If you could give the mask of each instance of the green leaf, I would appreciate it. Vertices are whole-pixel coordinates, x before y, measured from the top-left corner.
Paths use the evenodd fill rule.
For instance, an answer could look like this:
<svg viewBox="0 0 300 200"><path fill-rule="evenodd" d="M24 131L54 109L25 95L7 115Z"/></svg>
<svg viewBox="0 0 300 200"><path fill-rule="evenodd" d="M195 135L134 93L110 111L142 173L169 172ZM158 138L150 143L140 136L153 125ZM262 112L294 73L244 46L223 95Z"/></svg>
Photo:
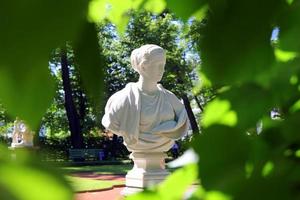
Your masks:
<svg viewBox="0 0 300 200"><path fill-rule="evenodd" d="M162 11L166 8L166 4L165 0L147 0L144 5L145 6L143 6L145 10L155 13L160 14L158 13L164 12Z"/></svg>
<svg viewBox="0 0 300 200"><path fill-rule="evenodd" d="M192 194L191 198L188 199L191 200L200 200L198 199L205 200L231 200L232 198L232 197L223 193L219 191L211 190L213 191L206 191L201 187L200 187Z"/></svg>
<svg viewBox="0 0 300 200"><path fill-rule="evenodd" d="M264 1L255 0L246 2L232 1L219 1L224 3L218 3L211 1L209 5L211 11L208 16L206 21L201 24L200 33L201 36L198 44L201 53L202 69L209 79L215 84L227 85L249 81L252 81L259 74L263 72L268 72L275 60L274 53L270 41L270 36L272 32L271 23L276 15L276 11L281 7L281 1L274 2L270 0ZM255 9L255 15L252 14Z"/></svg>
<svg viewBox="0 0 300 200"><path fill-rule="evenodd" d="M230 101L231 105L231 109L235 111L237 115L238 121L237 126L244 131L249 128L257 126L255 125L263 116L268 114L270 109L273 104L272 97L269 91L255 84L246 84L239 87L233 87L228 91L221 94L221 99L225 99Z"/></svg>
<svg viewBox="0 0 300 200"><path fill-rule="evenodd" d="M244 168L249 157L250 141L245 133L241 133L236 129L224 126L218 126L212 126L202 131L204 133L196 137L193 143L193 147L198 154L200 159L198 164L199 166L200 179L204 188L210 190L219 190L228 194L232 194L234 191L239 189L240 185L246 178L246 173Z"/></svg>
<svg viewBox="0 0 300 200"><path fill-rule="evenodd" d="M296 101L290 109L290 112L293 113L300 110L300 99L297 101Z"/></svg>
<svg viewBox="0 0 300 200"><path fill-rule="evenodd" d="M3 148L1 148L2 153L16 153L17 157L17 160L11 161L7 158L1 157L0 164L0 199L11 200L38 200L42 199L47 200L69 200L73 199L73 193L70 186L68 184L61 176L60 174L54 171L47 166L43 166L32 159L32 155L22 153L17 150L13 152L9 152Z"/></svg>
<svg viewBox="0 0 300 200"><path fill-rule="evenodd" d="M231 126L235 126L237 123L237 116L235 111L231 110L231 106L229 101L227 100L221 100L217 98L218 99L215 99L207 105L202 118L203 118L202 123L201 125L206 128L212 125L217 124L221 124Z"/></svg>
<svg viewBox="0 0 300 200"><path fill-rule="evenodd" d="M92 101L97 111L101 109L102 98L104 77L103 72L105 62L103 57L100 53L99 46L99 41L97 35L96 29L95 28L95 24L91 23L87 23L83 29L79 39L76 45L75 52L75 58L78 64L76 66L79 70L83 83L84 88L87 92L88 96ZM104 39L103 37L99 39Z"/></svg>
<svg viewBox="0 0 300 200"><path fill-rule="evenodd" d="M0 97L8 113L13 117L18 116L27 122L33 130L38 126L39 122L53 98L53 81L50 76L48 68L49 56L54 49L65 43L66 40L73 40L86 17L86 9L88 1L82 0L75 1L63 0L58 3L56 1L48 0L41 1L35 0L19 1L5 1L1 2L0 11L0 25L2 30L6 30L0 32L0 90Z"/></svg>
<svg viewBox="0 0 300 200"><path fill-rule="evenodd" d="M292 99L293 99L297 98L298 94L298 85L294 83L296 82L295 77L299 76L300 65L299 64L299 59L297 58L295 59L285 63L281 62L278 62L274 65L272 71L269 73L273 75L270 75L271 79L264 82L268 84L266 86L269 91L268 92L268 96L271 95L275 104L278 105L290 104Z"/></svg>
<svg viewBox="0 0 300 200"><path fill-rule="evenodd" d="M300 43L298 39L300 32L300 27L299 23L300 17L300 2L298 1L294 1L291 3L289 2L290 5L286 5L284 8L283 12L279 17L279 25L280 29L279 42L279 48L283 50L283 51L300 52Z"/></svg>
<svg viewBox="0 0 300 200"><path fill-rule="evenodd" d="M296 85L298 83L298 79L297 75L293 75L291 76L289 81L291 85Z"/></svg>
<svg viewBox="0 0 300 200"><path fill-rule="evenodd" d="M111 22L115 24L119 32L120 33L124 33L126 27L129 21L129 16L128 12L132 7L132 1L130 0L124 0L120 1L116 0L110 0L109 3L110 8L108 18Z"/></svg>
<svg viewBox="0 0 300 200"><path fill-rule="evenodd" d="M271 152L272 154L272 149L263 139L263 138L256 136L258 135L253 135L251 138L251 148L249 152L249 159L245 166L246 174L246 178L248 179L254 176L261 176L264 167L270 157ZM266 134L264 133L263 133L261 134Z"/></svg>
<svg viewBox="0 0 300 200"><path fill-rule="evenodd" d="M281 130L281 132L286 140L293 143L294 142L300 141L300 134L297 133L299 132L294 130L298 130L300 127L299 121L300 117L300 111L298 110L287 117L285 118L284 123L282 123L280 128Z"/></svg>
<svg viewBox="0 0 300 200"><path fill-rule="evenodd" d="M205 5L206 7L207 1L205 0L187 0L183 2L184 1L178 0L167 0L167 7L171 10L179 17L186 21L187 21L189 17L191 17L192 14L198 14L198 18L199 16L199 12L202 12L200 11Z"/></svg>
<svg viewBox="0 0 300 200"><path fill-rule="evenodd" d="M124 33L126 27L129 21L129 13L132 9L139 10L144 9L151 12L156 13L160 13L164 10L166 6L166 2L163 0L124 0L120 1L116 0L92 0L89 6L89 17L90 21L97 23L101 21L106 18L116 25L117 29L120 34Z"/></svg>
<svg viewBox="0 0 300 200"><path fill-rule="evenodd" d="M242 183L241 186L235 195L234 195L236 199L244 199L248 200L255 199L297 199L295 198L298 194L297 189L292 186L296 184L299 179L299 168L297 163L287 159L283 154L282 148L275 146L270 149L270 153L267 157L262 160L263 165L256 169L258 173L256 173L251 177Z"/></svg>
<svg viewBox="0 0 300 200"><path fill-rule="evenodd" d="M231 197L230 196L223 193L219 191L210 191L206 192L206 194L204 200L230 200L233 198Z"/></svg>
<svg viewBox="0 0 300 200"><path fill-rule="evenodd" d="M269 175L272 171L274 167L274 163L270 161L269 161L266 163L265 164L262 171L262 176L264 176L264 177Z"/></svg>
<svg viewBox="0 0 300 200"><path fill-rule="evenodd" d="M91 0L89 4L88 14L88 18L90 22L98 23L99 22L103 20L107 17L108 13L108 8L107 1L105 0Z"/></svg>
<svg viewBox="0 0 300 200"><path fill-rule="evenodd" d="M286 0L286 2L290 5L295 1L293 0Z"/></svg>
<svg viewBox="0 0 300 200"><path fill-rule="evenodd" d="M209 8L207 4L205 5L198 10L193 14L193 18L194 16L196 20L201 21L204 19L207 13Z"/></svg>
<svg viewBox="0 0 300 200"><path fill-rule="evenodd" d="M200 72L199 71L199 76L201 81L200 82L201 87L212 87L212 83L211 82L204 73Z"/></svg>
<svg viewBox="0 0 300 200"><path fill-rule="evenodd" d="M198 175L198 166L195 164L192 164L185 166L182 168L177 170L172 174L162 183L158 186L158 192L162 200L163 199L169 200L178 199L182 199L184 195L185 192L187 192L188 187L192 185L197 179ZM171 193L169 192L172 191Z"/></svg>
<svg viewBox="0 0 300 200"><path fill-rule="evenodd" d="M295 152L295 156L298 158L300 158L300 149L299 149Z"/></svg>
<svg viewBox="0 0 300 200"><path fill-rule="evenodd" d="M291 190L289 190L288 185L287 179L283 177L273 177L269 178L259 177L256 177L249 179L242 184L240 190L236 193L238 194L234 195L235 199L251 200L256 199L273 199L277 200L286 199L294 199L291 194L292 194Z"/></svg>
<svg viewBox="0 0 300 200"><path fill-rule="evenodd" d="M3 104L9 115L14 117L18 116L19 118L23 120L34 130L37 128L43 115L45 114L46 110L50 105L53 100L54 94L54 82L50 74L50 70L47 69L47 62L44 62L45 66L37 67L30 67L26 68L18 67L0 67L0 97Z"/></svg>
<svg viewBox="0 0 300 200"><path fill-rule="evenodd" d="M281 50L278 48L276 48L275 51L275 55L277 60L281 62L286 62L290 61L294 59L298 56L297 52L290 52Z"/></svg>
<svg viewBox="0 0 300 200"><path fill-rule="evenodd" d="M160 200L160 196L155 191L149 190L146 189L145 191L131 195L126 197L126 200L142 200L140 199L145 200Z"/></svg>

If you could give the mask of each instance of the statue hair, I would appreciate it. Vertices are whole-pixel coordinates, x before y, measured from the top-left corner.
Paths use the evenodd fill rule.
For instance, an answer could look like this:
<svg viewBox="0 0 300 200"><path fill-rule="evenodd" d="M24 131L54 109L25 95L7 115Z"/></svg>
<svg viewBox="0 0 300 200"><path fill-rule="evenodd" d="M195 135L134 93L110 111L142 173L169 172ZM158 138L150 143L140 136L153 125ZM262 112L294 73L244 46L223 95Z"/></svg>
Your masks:
<svg viewBox="0 0 300 200"><path fill-rule="evenodd" d="M161 47L157 45L151 44L146 44L148 45L144 45L139 48L133 50L130 57L132 66L135 71L139 72L140 67L148 63L150 58L152 58L156 55L159 54L163 54L165 57L165 50Z"/></svg>

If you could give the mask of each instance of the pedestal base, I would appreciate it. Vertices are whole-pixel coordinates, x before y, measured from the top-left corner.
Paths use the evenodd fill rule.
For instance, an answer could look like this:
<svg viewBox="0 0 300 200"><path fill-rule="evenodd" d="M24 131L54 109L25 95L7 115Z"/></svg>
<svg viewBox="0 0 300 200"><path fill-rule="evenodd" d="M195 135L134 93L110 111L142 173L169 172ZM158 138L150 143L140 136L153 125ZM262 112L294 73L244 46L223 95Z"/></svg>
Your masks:
<svg viewBox="0 0 300 200"><path fill-rule="evenodd" d="M9 151L10 149L11 154L11 158L12 160L16 160L18 156L18 154L20 154L21 153L21 157L23 155L22 152L30 152L30 155L33 156L37 156L37 155L39 148L40 147L34 146L19 146L17 147L8 147Z"/></svg>
<svg viewBox="0 0 300 200"><path fill-rule="evenodd" d="M143 191L144 188L149 187L156 185L164 180L169 173L165 168L165 160L166 156L165 153L160 152L150 153L134 152L129 156L134 160L134 165L133 169L128 172L126 176L126 188L120 193L126 196L138 192Z"/></svg>
<svg viewBox="0 0 300 200"><path fill-rule="evenodd" d="M13 143L12 142L11 147L8 147L12 149L23 148L33 148L33 146L34 148L33 143L24 144L22 143Z"/></svg>
<svg viewBox="0 0 300 200"><path fill-rule="evenodd" d="M7 148L10 150L23 150L34 151L39 150L39 147L37 146L11 146Z"/></svg>
<svg viewBox="0 0 300 200"><path fill-rule="evenodd" d="M121 191L121 195L124 196L128 196L136 193L144 191L143 190L143 188L128 187L126 187Z"/></svg>

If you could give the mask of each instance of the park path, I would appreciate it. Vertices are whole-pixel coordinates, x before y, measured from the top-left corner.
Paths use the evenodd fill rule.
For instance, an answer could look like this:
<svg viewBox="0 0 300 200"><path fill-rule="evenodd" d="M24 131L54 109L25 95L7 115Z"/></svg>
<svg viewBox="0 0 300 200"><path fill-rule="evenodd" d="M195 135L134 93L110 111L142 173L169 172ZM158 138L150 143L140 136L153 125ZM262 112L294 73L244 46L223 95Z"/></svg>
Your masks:
<svg viewBox="0 0 300 200"><path fill-rule="evenodd" d="M103 191L95 191L76 193L75 195L75 199L73 200L122 200L123 198L121 194L120 194L122 190L123 190L125 186L115 186L114 188L102 190ZM95 179L100 180L112 180L125 181L125 175L106 175L100 174L102 175L97 174L90 172L92 173L81 173L71 174L74 176L78 177ZM191 185L184 195L182 199L188 199L191 195L199 186L198 184L193 184L195 185Z"/></svg>
<svg viewBox="0 0 300 200"><path fill-rule="evenodd" d="M101 191L90 191L78 193L75 194L75 200L118 200L122 199L122 195L120 193L124 188L124 186L119 186L109 189L105 189ZM91 172L87 172L83 173L73 173L72 176L76 177L87 178L97 180L108 180L121 181L125 181L125 175L118 175L102 174L98 174Z"/></svg>
<svg viewBox="0 0 300 200"><path fill-rule="evenodd" d="M77 193L76 192L75 199L76 200L121 200L122 198L121 194L119 193L125 188L123 187L116 187L112 189L104 191L96 192Z"/></svg>

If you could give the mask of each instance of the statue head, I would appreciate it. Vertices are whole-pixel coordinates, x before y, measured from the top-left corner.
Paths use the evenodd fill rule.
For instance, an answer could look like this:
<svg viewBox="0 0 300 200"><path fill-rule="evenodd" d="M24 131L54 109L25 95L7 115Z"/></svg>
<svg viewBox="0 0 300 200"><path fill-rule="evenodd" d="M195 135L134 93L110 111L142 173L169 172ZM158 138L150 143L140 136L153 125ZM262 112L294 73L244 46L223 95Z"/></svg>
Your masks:
<svg viewBox="0 0 300 200"><path fill-rule="evenodd" d="M131 64L134 70L138 72L143 78L156 82L160 81L162 77L164 72L164 68L166 61L166 57L165 50L161 47L157 45L152 44L148 44L140 47L132 51L131 56Z"/></svg>

